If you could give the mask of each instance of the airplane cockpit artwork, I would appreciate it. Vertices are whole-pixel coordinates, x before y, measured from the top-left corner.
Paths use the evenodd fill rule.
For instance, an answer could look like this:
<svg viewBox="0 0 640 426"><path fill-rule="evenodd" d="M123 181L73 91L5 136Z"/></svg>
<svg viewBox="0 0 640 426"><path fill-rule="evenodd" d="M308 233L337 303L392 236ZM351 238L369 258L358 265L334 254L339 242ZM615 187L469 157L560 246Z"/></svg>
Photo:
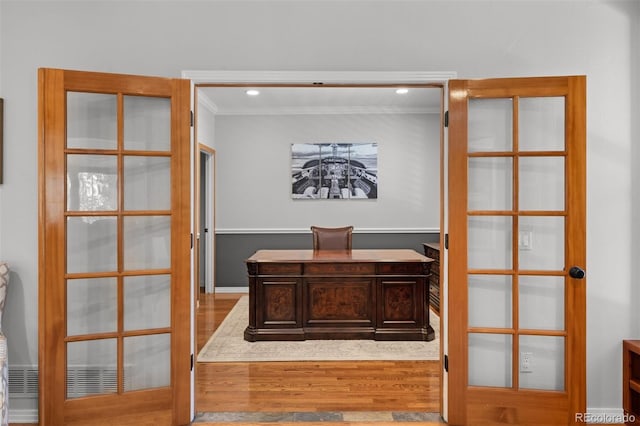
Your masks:
<svg viewBox="0 0 640 426"><path fill-rule="evenodd" d="M377 172L377 143L305 143L305 144L291 144L291 152L292 198L297 199L376 199L378 191Z"/></svg>

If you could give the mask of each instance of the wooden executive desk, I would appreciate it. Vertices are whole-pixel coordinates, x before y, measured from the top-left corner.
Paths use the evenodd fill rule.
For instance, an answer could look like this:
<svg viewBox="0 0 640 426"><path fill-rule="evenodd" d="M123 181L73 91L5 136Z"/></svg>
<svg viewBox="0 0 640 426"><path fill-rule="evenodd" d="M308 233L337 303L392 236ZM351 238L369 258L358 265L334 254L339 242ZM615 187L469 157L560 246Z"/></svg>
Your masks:
<svg viewBox="0 0 640 426"><path fill-rule="evenodd" d="M413 250L398 249L394 250L315 251L311 250L260 250L246 260L249 277L249 324L244 333L245 341L271 340L342 339L408 340L434 340L434 331L429 322L428 293L429 264L432 260Z"/></svg>

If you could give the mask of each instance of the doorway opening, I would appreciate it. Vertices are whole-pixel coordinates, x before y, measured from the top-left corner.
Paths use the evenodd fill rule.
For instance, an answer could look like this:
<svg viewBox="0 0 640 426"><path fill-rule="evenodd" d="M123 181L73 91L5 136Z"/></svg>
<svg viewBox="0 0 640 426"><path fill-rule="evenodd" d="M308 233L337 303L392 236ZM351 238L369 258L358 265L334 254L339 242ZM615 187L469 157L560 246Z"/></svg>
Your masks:
<svg viewBox="0 0 640 426"><path fill-rule="evenodd" d="M215 122L213 126L216 127L221 124L218 121L218 116L224 108L235 109L233 114L240 114L240 109L244 107L235 100L231 98L236 95L248 96L247 89L252 89L269 93L274 89L285 91L293 88L298 89L315 89L313 98L317 101L319 97L324 97L330 93L330 89L366 89L371 95L375 97L385 89L391 89L395 90L401 88L428 90L435 92L436 101L435 106L431 113L436 116L439 124L437 134L435 134L435 141L429 141L437 145L437 165L443 164L443 157L444 131L443 127L444 111L444 83L428 84L404 84L400 83L390 84L329 84L325 83L303 84L298 84L250 83L244 82L242 83L200 83L196 84L196 99L201 99L205 97L209 100L209 104L214 106L215 114L213 114ZM262 237L258 236L257 239L269 240L271 244L283 248L290 248L290 246L298 246L306 242L305 230L300 226L294 226L293 229L284 230L263 230ZM432 201L431 208L435 207L435 226L429 230L434 240L422 242L430 242L439 241L444 227L444 215L442 211L442 198L444 194L442 187L444 174L440 167L436 167L437 187L436 195ZM271 110L270 114L274 114L274 107L279 114L287 113L292 114L291 105L283 104L269 105L264 103L260 104L265 98L259 98L254 95L253 99L254 103L259 105L262 109L259 113L266 114L266 108L270 106ZM362 244L370 244L374 247L379 244L380 238L380 234L392 234L399 231L389 228L384 230L380 233L364 231L361 240ZM442 371L441 364L439 361L437 366L434 370L437 377L438 386L431 398L435 397L438 401L438 409L434 410L442 414ZM228 234L236 236L241 233L245 240L247 232L241 229L224 228L222 229L213 229L213 235L217 232L222 236ZM362 114L365 110L364 105L360 104L355 106L356 110L353 109L355 105L351 105L352 111L341 110L341 114ZM284 234L289 233L290 237L283 241L274 242L273 234ZM256 363L251 365L247 368L253 372L260 370L260 366ZM203 118L196 107L196 123L200 122L202 124ZM307 105L296 105L296 108L316 108L317 112L318 105L311 106ZM265 399L262 403L262 407L255 406L257 411L270 403ZM294 98L296 102L303 102L299 92ZM442 358L443 347L446 343L445 339L441 339L441 348L440 353ZM413 114L420 114L419 107L414 105ZM206 411L206 407L201 407L196 404L196 411ZM440 311L440 315L445 315L444 304L444 299ZM444 270L446 260L441 259L441 268ZM225 155L225 148L219 147L221 155ZM224 303L222 298L216 298L216 303ZM387 113L394 112L387 109L390 105L386 105ZM443 337L442 329L438 331L441 337ZM222 292L229 291L229 288L224 288ZM421 233L411 229L416 235ZM219 280L218 283L224 283L224 280ZM242 287L238 287L238 291L242 291ZM274 378L274 386L278 379ZM314 374L312 371L305 374ZM254 227L251 232L256 232ZM223 263L219 258L218 263ZM199 376L198 369L195 373ZM393 407L388 410L393 412ZM320 91L318 86L322 86ZM257 114L256 110L252 114ZM198 140L202 140L199 135ZM246 273L243 269L241 273ZM286 174L286 171L279 171L282 172ZM200 381L199 377L196 381Z"/></svg>
<svg viewBox="0 0 640 426"><path fill-rule="evenodd" d="M199 293L215 293L215 233L213 232L215 225L215 150L204 144L198 144L199 153L198 170L196 173L199 185L198 192L198 218L197 222L199 226L197 237L198 237L198 276L197 280L199 289Z"/></svg>

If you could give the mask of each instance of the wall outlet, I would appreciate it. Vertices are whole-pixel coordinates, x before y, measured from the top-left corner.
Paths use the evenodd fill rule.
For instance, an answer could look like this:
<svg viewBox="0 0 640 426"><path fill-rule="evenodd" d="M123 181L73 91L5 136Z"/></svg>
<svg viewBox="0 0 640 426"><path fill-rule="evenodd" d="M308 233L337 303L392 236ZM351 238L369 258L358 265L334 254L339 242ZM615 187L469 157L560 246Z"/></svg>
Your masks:
<svg viewBox="0 0 640 426"><path fill-rule="evenodd" d="M525 373L529 373L533 372L532 367L532 359L533 355L532 352L521 352L520 357L520 372Z"/></svg>

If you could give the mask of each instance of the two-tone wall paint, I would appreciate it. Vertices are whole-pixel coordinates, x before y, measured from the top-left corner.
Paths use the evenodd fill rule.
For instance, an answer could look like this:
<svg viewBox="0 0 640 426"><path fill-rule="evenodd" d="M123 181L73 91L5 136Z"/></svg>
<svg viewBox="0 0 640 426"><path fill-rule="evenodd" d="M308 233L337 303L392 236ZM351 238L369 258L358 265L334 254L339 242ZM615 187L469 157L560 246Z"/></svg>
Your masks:
<svg viewBox="0 0 640 426"><path fill-rule="evenodd" d="M246 286L246 270L242 261L259 248L311 248L310 225L329 226L353 225L356 229L354 248L376 247L381 248L402 247L422 251L421 243L438 238L439 227L440 161L440 116L438 112L415 114L323 114L277 115L221 115L215 117L214 134L217 161L216 174L216 287ZM291 198L291 143L348 143L374 142L378 144L378 199L328 200L297 200ZM197 121L206 126L210 116L204 115Z"/></svg>
<svg viewBox="0 0 640 426"><path fill-rule="evenodd" d="M12 273L2 328L9 341L9 358L12 365L36 365L38 356L37 169L37 68L48 67L179 77L184 70L411 71L447 70L456 72L459 78L585 74L588 88L587 137L587 253L587 366L588 406L591 413L618 411L621 405L621 339L640 336L639 312L635 307L640 295L634 278L637 260L640 256L640 223L635 219L640 211L639 164L640 112L639 56L640 2L629 0L488 1L412 0L299 0L111 1L39 1L3 0L0 4L0 96L5 99L4 183L0 187L0 258L11 263ZM37 413L36 399L11 399L11 421L32 420Z"/></svg>
<svg viewBox="0 0 640 426"><path fill-rule="evenodd" d="M257 249L310 249L312 242L311 232L301 231L297 233L229 233L217 234L216 239L218 249L216 263L217 276L216 285L227 291L232 287L239 287L248 288L247 272L244 260L251 256ZM353 249L394 248L413 249L423 254L423 243L435 242L439 241L439 232L431 232L406 233L395 231L386 233L372 232L355 232L353 236Z"/></svg>

